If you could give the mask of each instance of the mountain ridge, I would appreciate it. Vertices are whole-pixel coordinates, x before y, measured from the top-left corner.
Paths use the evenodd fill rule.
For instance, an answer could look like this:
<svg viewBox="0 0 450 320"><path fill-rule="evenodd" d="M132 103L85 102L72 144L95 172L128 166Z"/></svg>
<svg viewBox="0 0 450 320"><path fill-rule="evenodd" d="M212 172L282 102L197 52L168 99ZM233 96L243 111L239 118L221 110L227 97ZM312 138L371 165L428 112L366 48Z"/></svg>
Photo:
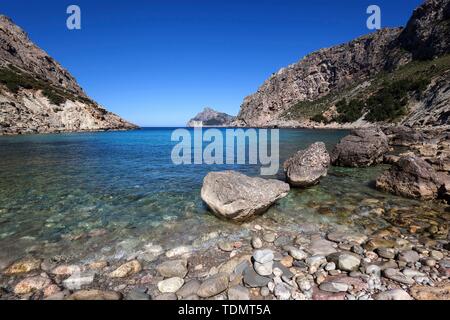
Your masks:
<svg viewBox="0 0 450 320"><path fill-rule="evenodd" d="M27 33L13 22L11 18L0 14L0 135L85 131L122 130L134 129L138 127L108 111L87 96L74 77L53 58L31 41Z"/></svg>
<svg viewBox="0 0 450 320"><path fill-rule="evenodd" d="M382 74L394 74L398 69L420 60L446 56L450 51L449 38L450 0L427 0L414 11L406 27L383 29L360 37L344 44L322 49L307 55L299 61L279 70L266 80L255 93L246 97L243 102L239 113L232 125L247 127L358 127L372 125L373 121L368 121L364 116L380 110L379 106L366 105L374 102L378 96L392 100L390 89L384 89L379 85L375 86L372 91L362 90L373 85L374 80ZM418 98L415 91L410 92L408 87L401 83L406 91L401 93L401 98L408 100L405 106L388 106L402 110L388 110L397 118L385 119L381 117L383 123L401 122L407 125L450 125L445 106L450 98L448 92L449 85L448 73L437 76L430 75L422 98ZM351 106L359 117L346 122L337 108L343 97L332 99L332 95L338 96L344 91L353 91L355 96L362 96L362 92L376 98L359 100ZM418 118L426 112L431 110L434 114L432 118L428 117L426 121ZM392 80L391 86L398 86L397 80ZM435 86L436 82L440 82L440 86Z"/></svg>

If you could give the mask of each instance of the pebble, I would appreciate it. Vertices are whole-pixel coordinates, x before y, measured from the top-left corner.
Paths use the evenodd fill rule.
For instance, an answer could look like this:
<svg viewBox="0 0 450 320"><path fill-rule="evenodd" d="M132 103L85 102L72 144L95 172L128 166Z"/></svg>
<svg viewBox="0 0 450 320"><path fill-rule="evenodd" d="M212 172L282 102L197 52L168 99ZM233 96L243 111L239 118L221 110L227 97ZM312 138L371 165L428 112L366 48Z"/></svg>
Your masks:
<svg viewBox="0 0 450 320"><path fill-rule="evenodd" d="M120 293L113 291L105 291L93 289L91 290L84 290L78 291L74 293L68 297L68 300L82 300L80 301L89 300L119 300L123 297Z"/></svg>
<svg viewBox="0 0 450 320"><path fill-rule="evenodd" d="M312 286L310 281L306 278L298 278L296 281L297 284L300 290L304 292L307 291L311 290Z"/></svg>
<svg viewBox="0 0 450 320"><path fill-rule="evenodd" d="M432 267L436 266L437 262L436 260L432 259L426 259L425 262L426 265L430 267Z"/></svg>
<svg viewBox="0 0 450 320"><path fill-rule="evenodd" d="M378 248L377 250L377 254L381 257L388 259L394 259L396 254L396 250L393 248Z"/></svg>
<svg viewBox="0 0 450 320"><path fill-rule="evenodd" d="M334 262L330 262L325 265L325 269L326 271L330 271L335 270L336 266Z"/></svg>
<svg viewBox="0 0 450 320"><path fill-rule="evenodd" d="M303 260L307 258L308 257L307 253L302 250L292 246L288 246L284 248L289 254L291 256L296 260Z"/></svg>
<svg viewBox="0 0 450 320"><path fill-rule="evenodd" d="M19 274L28 273L32 271L40 269L41 260L37 259L25 259L16 262L9 266L3 273L6 275L14 275Z"/></svg>
<svg viewBox="0 0 450 320"><path fill-rule="evenodd" d="M276 239L276 234L271 232L267 232L269 233L264 233L263 236L263 240L269 243L273 243Z"/></svg>
<svg viewBox="0 0 450 320"><path fill-rule="evenodd" d="M250 293L249 289L239 285L237 286L235 286L228 289L228 299L231 300L250 300Z"/></svg>
<svg viewBox="0 0 450 320"><path fill-rule="evenodd" d="M430 253L430 257L436 260L442 260L444 258L444 254L441 252L436 250L432 250Z"/></svg>
<svg viewBox="0 0 450 320"><path fill-rule="evenodd" d="M272 274L273 270L273 261L268 261L270 262L263 263L255 262L254 264L254 268L257 273L262 276L268 276Z"/></svg>
<svg viewBox="0 0 450 320"><path fill-rule="evenodd" d="M141 271L142 267L139 261L135 260L132 260L122 265L108 275L112 278L123 278L137 273Z"/></svg>
<svg viewBox="0 0 450 320"><path fill-rule="evenodd" d="M390 290L378 293L379 294L374 295L374 299L377 300L413 300L412 298L405 290L401 289L392 289L394 290Z"/></svg>
<svg viewBox="0 0 450 320"><path fill-rule="evenodd" d="M176 294L172 293L165 293L160 295L159 295L154 298L153 300L157 300L170 301L178 300Z"/></svg>
<svg viewBox="0 0 450 320"><path fill-rule="evenodd" d="M308 252L313 256L318 255L328 256L328 255L333 253L337 251L334 247L334 243L330 241L323 239L316 239L312 241L311 242L308 248Z"/></svg>
<svg viewBox="0 0 450 320"><path fill-rule="evenodd" d="M185 281L181 278L177 277L172 277L174 278L169 278L158 282L157 286L160 292L165 293L174 293L178 291L183 285Z"/></svg>
<svg viewBox="0 0 450 320"><path fill-rule="evenodd" d="M161 275L167 278L175 277L184 278L186 275L188 271L187 266L187 261L185 260L170 260L162 263L157 266L156 269Z"/></svg>
<svg viewBox="0 0 450 320"><path fill-rule="evenodd" d="M420 257L418 253L416 251L410 250L406 250L408 251L403 251L399 253L398 258L399 261L402 261L408 263L414 263L418 261L419 261Z"/></svg>
<svg viewBox="0 0 450 320"><path fill-rule="evenodd" d="M292 256L288 255L286 256L284 256L280 261L280 263L284 266L288 268L292 267L294 260Z"/></svg>
<svg viewBox="0 0 450 320"><path fill-rule="evenodd" d="M262 240L260 239L262 238L257 237L253 237L251 241L251 244L254 249L258 249L262 248L263 244Z"/></svg>
<svg viewBox="0 0 450 320"><path fill-rule="evenodd" d="M229 278L228 274L224 273L220 273L204 281L199 288L197 292L197 295L202 298L207 298L218 295L219 294L226 290L228 287L229 282Z"/></svg>
<svg viewBox="0 0 450 320"><path fill-rule="evenodd" d="M269 288L267 287L262 287L260 293L262 297L266 297L269 296L270 292Z"/></svg>
<svg viewBox="0 0 450 320"><path fill-rule="evenodd" d="M86 286L91 284L94 282L95 274L94 272L88 272L78 273L79 272L72 274L69 278L65 279L62 283L64 287L70 290L80 290L82 286Z"/></svg>
<svg viewBox="0 0 450 320"><path fill-rule="evenodd" d="M384 270L383 275L387 278L395 281L401 283L405 284L410 285L414 284L416 282L411 278L406 276L397 269L387 268L389 269Z"/></svg>
<svg viewBox="0 0 450 320"><path fill-rule="evenodd" d="M42 290L46 287L51 284L51 282L49 278L41 276L32 276L34 277L29 277L22 280L14 287L14 293L18 295L23 295L31 293L37 291Z"/></svg>
<svg viewBox="0 0 450 320"><path fill-rule="evenodd" d="M283 283L279 283L275 285L274 291L274 295L280 300L289 300L291 296L290 288L285 284Z"/></svg>
<svg viewBox="0 0 450 320"><path fill-rule="evenodd" d="M82 271L81 267L77 265L62 265L55 268L51 271L52 274L57 275L65 276L75 274L73 273L78 273Z"/></svg>
<svg viewBox="0 0 450 320"><path fill-rule="evenodd" d="M327 256L327 260L335 263L338 269L349 272L356 270L360 265L360 258L358 257L354 254L353 253L337 252Z"/></svg>
<svg viewBox="0 0 450 320"><path fill-rule="evenodd" d="M255 272L253 268L250 266L245 269L245 270L243 274L244 275L243 280L246 285L253 288L267 286L271 279L267 277L261 276Z"/></svg>
<svg viewBox="0 0 450 320"><path fill-rule="evenodd" d="M381 276L381 268L377 265L371 264L373 265L370 265L366 266L365 271L365 273L369 275L373 275L379 277Z"/></svg>
<svg viewBox="0 0 450 320"><path fill-rule="evenodd" d="M319 287L320 289L321 290L334 293L342 292L346 292L348 289L349 288L347 284L343 283L335 282L323 282L325 283L321 283Z"/></svg>
<svg viewBox="0 0 450 320"><path fill-rule="evenodd" d="M264 249L266 250L256 250L253 254L253 259L257 262L261 264L262 264L274 261L274 256L273 251L269 249Z"/></svg>
<svg viewBox="0 0 450 320"><path fill-rule="evenodd" d="M201 282L200 281L196 279L192 279L187 282L176 292L177 296L182 297L180 298L185 298L189 296L196 295L199 288L200 288L201 284Z"/></svg>
<svg viewBox="0 0 450 320"><path fill-rule="evenodd" d="M149 300L151 299L149 295L144 292L140 291L142 290L136 290L136 289L129 292L126 297L126 300L139 301L144 301Z"/></svg>
<svg viewBox="0 0 450 320"><path fill-rule="evenodd" d="M229 242L220 242L218 245L219 249L226 252L230 252L234 250L234 244Z"/></svg>
<svg viewBox="0 0 450 320"><path fill-rule="evenodd" d="M184 255L192 253L192 247L188 246L180 246L169 250L166 253L166 257L171 258L182 255Z"/></svg>

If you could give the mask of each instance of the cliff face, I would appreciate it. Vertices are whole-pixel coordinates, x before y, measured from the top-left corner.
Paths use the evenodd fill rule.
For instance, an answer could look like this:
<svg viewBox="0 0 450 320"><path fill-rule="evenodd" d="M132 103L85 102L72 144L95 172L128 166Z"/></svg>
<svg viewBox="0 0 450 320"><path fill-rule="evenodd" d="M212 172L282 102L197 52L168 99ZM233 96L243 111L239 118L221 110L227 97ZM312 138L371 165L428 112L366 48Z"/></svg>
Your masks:
<svg viewBox="0 0 450 320"><path fill-rule="evenodd" d="M129 129L136 128L136 126L105 110L87 96L71 74L52 58L32 42L24 31L16 25L6 16L0 15L0 134L44 133L49 132L120 129Z"/></svg>
<svg viewBox="0 0 450 320"><path fill-rule="evenodd" d="M231 124L235 117L229 115L225 113L218 112L210 108L206 108L198 114L187 123L187 127L210 126L227 126Z"/></svg>
<svg viewBox="0 0 450 320"><path fill-rule="evenodd" d="M346 44L320 50L309 55L298 62L280 70L263 83L257 92L245 98L238 116L234 124L238 126L313 126L319 124L318 120L313 121L312 118L326 119L331 126L360 126L370 123L364 119L364 114L370 113L365 103L361 103L361 118L331 124L334 120L327 116L331 114L339 115L335 104L342 98L341 93L345 92L355 95L371 95L382 89L380 85L372 86L376 78L385 73L394 73L399 68L412 65L416 60L444 56L450 52L449 39L450 0L428 0L416 10L405 28L385 29L359 38ZM401 120L418 126L420 122L433 125L442 124L449 101L447 91L449 84L448 74L439 70L439 75L428 74L428 88L419 99L415 94L407 108L407 113ZM421 116L431 109L436 114L424 122ZM412 98L413 94L408 91L408 97ZM373 90L367 90L371 85Z"/></svg>

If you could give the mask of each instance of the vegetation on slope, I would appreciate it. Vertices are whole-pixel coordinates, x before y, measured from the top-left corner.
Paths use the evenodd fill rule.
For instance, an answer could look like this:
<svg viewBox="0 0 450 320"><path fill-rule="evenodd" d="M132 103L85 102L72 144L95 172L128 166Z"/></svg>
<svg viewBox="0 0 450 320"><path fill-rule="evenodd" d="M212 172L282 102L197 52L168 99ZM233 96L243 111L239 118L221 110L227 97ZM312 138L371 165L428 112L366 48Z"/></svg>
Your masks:
<svg viewBox="0 0 450 320"><path fill-rule="evenodd" d="M372 122L386 121L395 122L407 113L410 99L420 99L433 78L442 74L450 69L450 54L433 60L414 61L391 72L385 72L380 74L371 81L370 85L365 87L358 84L337 93L332 93L314 101L303 101L294 105L282 115L285 119L298 120L311 119L312 121L326 123L332 121L343 123L353 122L364 116L365 120ZM335 104L338 115L332 119L328 119L322 114Z"/></svg>
<svg viewBox="0 0 450 320"><path fill-rule="evenodd" d="M68 99L74 101L80 101L88 104L92 104L92 101L87 98L79 96L61 88L58 88L50 84L46 81L35 77L13 66L6 67L0 67L0 83L6 86L10 92L17 93L22 89L26 89L41 90L44 96L46 96L52 104L59 105L65 103Z"/></svg>

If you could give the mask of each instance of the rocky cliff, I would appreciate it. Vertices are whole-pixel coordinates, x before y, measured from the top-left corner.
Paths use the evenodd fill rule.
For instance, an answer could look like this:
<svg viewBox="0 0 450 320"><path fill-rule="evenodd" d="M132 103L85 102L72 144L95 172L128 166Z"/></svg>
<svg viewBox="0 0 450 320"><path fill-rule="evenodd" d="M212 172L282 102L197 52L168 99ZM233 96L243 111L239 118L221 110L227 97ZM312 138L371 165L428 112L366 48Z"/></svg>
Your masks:
<svg viewBox="0 0 450 320"><path fill-rule="evenodd" d="M40 133L70 131L121 130L137 128L136 126L107 111L89 98L70 73L46 53L34 44L23 30L12 22L8 17L0 15L0 134Z"/></svg>
<svg viewBox="0 0 450 320"><path fill-rule="evenodd" d="M450 51L449 39L450 13L450 0L428 0L415 11L405 28L384 29L362 37L345 44L317 51L307 56L298 62L280 70L263 83L257 92L245 98L238 116L233 124L239 126L324 126L345 127L364 126L374 122L402 122L409 125L449 125L449 80L450 62L448 58Z"/></svg>
<svg viewBox="0 0 450 320"><path fill-rule="evenodd" d="M207 107L188 122L187 125L188 127L207 126L226 126L231 125L229 124L236 118L232 116L225 113L218 112L212 109Z"/></svg>

